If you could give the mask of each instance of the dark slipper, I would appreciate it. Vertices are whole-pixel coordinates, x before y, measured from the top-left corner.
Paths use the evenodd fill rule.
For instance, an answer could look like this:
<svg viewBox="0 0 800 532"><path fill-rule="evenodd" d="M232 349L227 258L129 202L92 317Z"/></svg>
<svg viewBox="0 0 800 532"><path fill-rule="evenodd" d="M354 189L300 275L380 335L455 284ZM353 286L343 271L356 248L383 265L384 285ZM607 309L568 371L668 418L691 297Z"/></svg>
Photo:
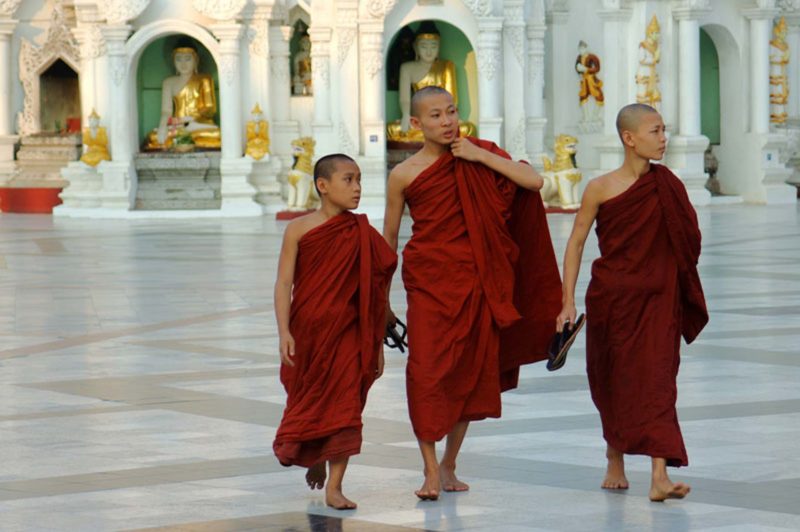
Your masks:
<svg viewBox="0 0 800 532"><path fill-rule="evenodd" d="M408 345L406 340L407 330L406 326L400 319L395 319L395 324L387 324L386 331L384 339L384 343L387 347L399 349L401 353L405 353L405 349ZM399 326L401 331L396 328Z"/></svg>
<svg viewBox="0 0 800 532"><path fill-rule="evenodd" d="M567 353L585 322L585 315L581 314L573 326L569 322L565 322L562 332L556 332L551 341L548 351L548 360L546 368L550 371L554 371L560 369L566 362Z"/></svg>

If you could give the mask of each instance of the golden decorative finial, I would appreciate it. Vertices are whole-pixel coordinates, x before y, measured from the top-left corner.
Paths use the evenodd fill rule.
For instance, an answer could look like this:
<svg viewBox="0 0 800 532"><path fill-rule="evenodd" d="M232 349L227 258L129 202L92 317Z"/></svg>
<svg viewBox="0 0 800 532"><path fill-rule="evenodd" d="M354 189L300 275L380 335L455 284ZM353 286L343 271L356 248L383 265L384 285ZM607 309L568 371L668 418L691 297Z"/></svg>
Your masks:
<svg viewBox="0 0 800 532"><path fill-rule="evenodd" d="M259 104L257 102L251 111L252 116L253 115L258 115L262 114L262 111Z"/></svg>
<svg viewBox="0 0 800 532"><path fill-rule="evenodd" d="M785 17L782 16L774 26L773 29L774 35L779 36L783 35L787 29Z"/></svg>
<svg viewBox="0 0 800 532"><path fill-rule="evenodd" d="M91 114L87 117L91 119L93 118L99 120L100 118L95 109L93 107Z"/></svg>
<svg viewBox="0 0 800 532"><path fill-rule="evenodd" d="M650 36L654 34L655 33L659 33L660 31L660 26L657 19L656 15L653 15L652 19L647 27L647 35Z"/></svg>

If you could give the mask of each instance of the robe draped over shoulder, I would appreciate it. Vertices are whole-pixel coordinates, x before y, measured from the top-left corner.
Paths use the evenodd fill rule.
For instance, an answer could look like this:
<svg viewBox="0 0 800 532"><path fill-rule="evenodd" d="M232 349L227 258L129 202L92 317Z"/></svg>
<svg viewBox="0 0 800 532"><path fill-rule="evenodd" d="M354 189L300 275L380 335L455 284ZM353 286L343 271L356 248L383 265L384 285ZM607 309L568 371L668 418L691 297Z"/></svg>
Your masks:
<svg viewBox="0 0 800 532"><path fill-rule="evenodd" d="M397 257L379 233L369 226L366 216L344 212L305 234L299 241L289 325L295 344L294 368L282 364L281 379L287 394L287 404L273 444L274 452L282 464L309 467L322 461L350 456L360 452L362 423L361 416L369 389L375 378L380 347L384 333L387 285L396 266Z"/></svg>
<svg viewBox="0 0 800 532"><path fill-rule="evenodd" d="M418 176L404 192L413 222L412 235L403 252L403 277L408 299L408 324L409 356L407 368L407 389L410 416L417 438L436 442L449 433L457 422L501 416L500 392L517 386L519 365L545 359L547 343L555 328L555 317L560 309L561 283L540 194L516 187L515 183L480 164L459 159L447 152ZM506 158L510 157L493 143L470 138L472 142Z"/></svg>
<svg viewBox="0 0 800 532"><path fill-rule="evenodd" d="M681 333L691 343L709 319L696 265L700 255L700 235L696 214L689 201L682 183L664 166L652 164L649 172L641 177L626 191L600 205L596 220L596 229L601 255L592 265L592 276L586 298L587 320L587 369L592 397L601 415L604 437L611 446L625 454L642 454L666 459L669 466L688 465L688 460L675 409L677 397L676 381L680 360L679 350Z"/></svg>

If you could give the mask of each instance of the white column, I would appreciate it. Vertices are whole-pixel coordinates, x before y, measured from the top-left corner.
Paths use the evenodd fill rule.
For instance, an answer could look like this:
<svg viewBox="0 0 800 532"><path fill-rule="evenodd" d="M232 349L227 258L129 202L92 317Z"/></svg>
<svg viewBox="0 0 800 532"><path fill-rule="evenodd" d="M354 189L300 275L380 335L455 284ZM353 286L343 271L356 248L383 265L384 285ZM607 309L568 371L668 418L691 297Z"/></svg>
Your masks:
<svg viewBox="0 0 800 532"><path fill-rule="evenodd" d="M11 107L11 66L12 62L11 49L11 38L17 23L14 19L1 19L0 24L0 64L4 65L0 70L0 181L4 181L14 170L14 144L19 138L13 134L14 130Z"/></svg>
<svg viewBox="0 0 800 532"><path fill-rule="evenodd" d="M220 63L219 67L220 89L220 112L222 143L222 159L233 159L240 158L243 154L242 131L242 99L239 50L242 25L235 23L212 24L211 29L220 42Z"/></svg>
<svg viewBox="0 0 800 532"><path fill-rule="evenodd" d="M769 54L769 44L772 20L777 13L776 9L753 9L745 11L745 16L750 19L750 79L751 95L750 99L751 111L750 117L751 121L750 128L751 133L762 134L769 133L770 115Z"/></svg>
<svg viewBox="0 0 800 532"><path fill-rule="evenodd" d="M700 63L699 40L699 24L697 19L688 15L679 17L679 131L682 136L696 136L700 134Z"/></svg>
<svg viewBox="0 0 800 532"><path fill-rule="evenodd" d="M316 143L316 154L328 153L334 150L332 133L333 129L331 117L330 62L330 43L333 30L329 27L313 25L308 30L311 43L311 52L314 108L312 126Z"/></svg>
<svg viewBox="0 0 800 532"><path fill-rule="evenodd" d="M386 143L385 134L383 40L383 22L369 19L359 22L359 40L361 67L360 83L361 105L361 144L363 148L363 156L384 159Z"/></svg>
<svg viewBox="0 0 800 532"><path fill-rule="evenodd" d="M493 141L502 145L503 105L503 63L501 51L503 20L498 17L483 17L478 20L479 33L478 38L479 97L479 133L482 138Z"/></svg>
<svg viewBox="0 0 800 532"><path fill-rule="evenodd" d="M336 62L331 74L331 91L332 98L336 103L332 108L332 117L334 122L338 124L336 134L339 140L338 150L353 156L358 155L361 151L359 145L360 115L359 102L360 102L359 79L358 44L354 45L358 31L358 0L338 0L337 5L337 25L335 30L336 50Z"/></svg>
<svg viewBox="0 0 800 532"><path fill-rule="evenodd" d="M291 98L290 61L289 41L292 30L290 26L280 25L279 21L272 20L269 29L269 76L270 98L269 106L271 109L272 121L270 125L271 141L271 147L274 154L279 155L285 165L290 165L292 161L291 148L291 141L299 135L297 124L291 120Z"/></svg>
<svg viewBox="0 0 800 532"><path fill-rule="evenodd" d="M544 7L541 1L537 0L534 11L526 29L526 33L528 41L528 63L527 68L529 89L525 91L526 100L525 104L527 128L527 151L533 164L538 164L544 151L544 131L547 122L544 105L545 53L544 39L546 31L546 26L544 22Z"/></svg>
<svg viewBox="0 0 800 532"><path fill-rule="evenodd" d="M504 23L503 27L504 53L505 60L503 64L504 80L504 134L505 140L504 147L514 159L529 159L526 150L526 117L524 112L525 106L525 92L518 88L525 85L525 66L526 62L525 43L525 26L523 10L523 0L504 0Z"/></svg>
<svg viewBox="0 0 800 532"><path fill-rule="evenodd" d="M272 119L272 110L269 104L270 89L269 84L269 71L266 67L270 52L269 29L269 22L268 18L271 7L258 5L249 23L249 29L251 36L248 58L248 71L250 83L249 98L243 102L243 113L246 117L257 102L261 107L263 116L267 120Z"/></svg>
<svg viewBox="0 0 800 532"><path fill-rule="evenodd" d="M126 77L127 63L125 43L132 29L128 24L103 26L102 31L106 40L108 61L109 108L114 111L106 118L110 123L110 150L113 162L129 163L132 157L131 140L130 134L132 122L127 97L127 88L124 83Z"/></svg>

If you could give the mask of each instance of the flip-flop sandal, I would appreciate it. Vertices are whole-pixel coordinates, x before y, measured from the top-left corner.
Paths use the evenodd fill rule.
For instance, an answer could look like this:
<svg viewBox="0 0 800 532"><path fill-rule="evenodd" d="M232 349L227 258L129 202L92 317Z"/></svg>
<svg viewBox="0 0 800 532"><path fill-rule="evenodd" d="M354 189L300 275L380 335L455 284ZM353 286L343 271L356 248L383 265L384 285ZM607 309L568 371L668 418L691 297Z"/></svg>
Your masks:
<svg viewBox="0 0 800 532"><path fill-rule="evenodd" d="M546 368L550 371L554 371L560 369L565 364L568 351L575 340L579 331L581 330L585 322L585 314L581 314L574 325L570 326L569 322L565 322L562 332L557 332L552 339L548 351L548 360Z"/></svg>
<svg viewBox="0 0 800 532"><path fill-rule="evenodd" d="M405 349L408 345L406 340L407 332L407 326L400 320L395 318L395 325L387 324L384 340L384 344L389 347L399 349L401 353L405 353ZM396 330L398 325L401 329L401 331Z"/></svg>

